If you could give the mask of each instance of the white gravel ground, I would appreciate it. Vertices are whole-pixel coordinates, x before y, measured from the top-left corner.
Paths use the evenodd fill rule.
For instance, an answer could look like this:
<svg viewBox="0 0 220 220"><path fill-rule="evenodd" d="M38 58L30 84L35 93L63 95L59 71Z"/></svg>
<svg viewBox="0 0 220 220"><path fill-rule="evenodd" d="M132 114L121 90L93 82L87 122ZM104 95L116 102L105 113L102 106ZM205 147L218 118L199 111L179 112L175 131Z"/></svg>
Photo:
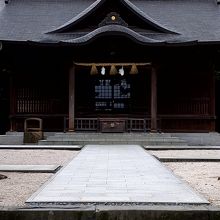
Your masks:
<svg viewBox="0 0 220 220"><path fill-rule="evenodd" d="M176 176L180 177L181 179L185 181L193 188L201 194L214 205L220 207L220 180L217 179L220 177L220 163L214 162L184 162L180 163L174 162L176 163L163 163L172 170Z"/></svg>
<svg viewBox="0 0 220 220"><path fill-rule="evenodd" d="M40 174L38 173L34 174L22 173L5 173L1 172L1 174L5 175L9 178L1 180L0 181L0 207L4 207L11 206L9 207L16 206L25 206L24 202L44 183L54 174L48 174L44 173Z"/></svg>
<svg viewBox="0 0 220 220"><path fill-rule="evenodd" d="M30 164L35 165L46 164L50 165L55 164L62 165L72 159L78 152L78 151L58 150L0 150L0 163L1 165L5 164L9 164L13 165L15 164L26 165Z"/></svg>
<svg viewBox="0 0 220 220"><path fill-rule="evenodd" d="M0 174L6 175L9 178L0 180L0 207L15 206L25 206L25 201L43 184L54 174L42 173L12 173L0 172ZM5 164L36 165L43 164L41 165L51 164L64 165L76 155L79 151L55 150L0 150L0 164Z"/></svg>

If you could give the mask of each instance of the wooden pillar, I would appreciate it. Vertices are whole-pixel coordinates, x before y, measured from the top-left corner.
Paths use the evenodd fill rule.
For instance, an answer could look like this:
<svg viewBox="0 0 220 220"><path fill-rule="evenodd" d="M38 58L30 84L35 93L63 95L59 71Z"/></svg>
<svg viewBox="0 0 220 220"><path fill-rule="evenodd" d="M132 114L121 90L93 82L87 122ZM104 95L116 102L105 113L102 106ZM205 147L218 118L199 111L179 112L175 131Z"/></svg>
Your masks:
<svg viewBox="0 0 220 220"><path fill-rule="evenodd" d="M156 68L152 66L151 73L151 132L157 132L157 75Z"/></svg>
<svg viewBox="0 0 220 220"><path fill-rule="evenodd" d="M75 122L75 66L72 66L72 67L69 72L69 131L74 131L75 129L74 120Z"/></svg>
<svg viewBox="0 0 220 220"><path fill-rule="evenodd" d="M210 92L210 114L213 118L212 123L211 121L210 131L215 131L216 127L215 129L215 123L216 119L215 121L216 113L216 99L215 95L216 91L215 84L215 78L216 80L215 75L214 67L213 65L210 71L210 73L211 77L209 86Z"/></svg>
<svg viewBox="0 0 220 220"><path fill-rule="evenodd" d="M214 68L210 71L211 77L210 82L211 80L209 87L210 85L210 114L213 116L217 115L216 114L215 99L215 75Z"/></svg>
<svg viewBox="0 0 220 220"><path fill-rule="evenodd" d="M15 110L16 106L15 104L16 100L15 88L14 85L15 87L13 80L13 76L10 76L10 77L9 81L10 80L9 84L10 88L9 87L10 91L10 102L9 100L10 106L10 131L15 131L16 129L14 123L14 116L16 112L16 108Z"/></svg>

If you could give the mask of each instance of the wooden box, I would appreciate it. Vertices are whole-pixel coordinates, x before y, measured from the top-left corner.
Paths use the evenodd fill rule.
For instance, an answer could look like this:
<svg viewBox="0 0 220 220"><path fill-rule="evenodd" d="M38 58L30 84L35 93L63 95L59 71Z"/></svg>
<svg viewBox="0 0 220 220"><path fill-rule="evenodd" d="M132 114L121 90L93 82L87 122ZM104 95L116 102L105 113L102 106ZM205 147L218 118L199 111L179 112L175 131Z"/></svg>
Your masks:
<svg viewBox="0 0 220 220"><path fill-rule="evenodd" d="M104 133L105 131L105 133L112 132L112 133L117 132L115 133L125 132L125 120L121 119L116 119L109 118L107 119L100 119L100 131Z"/></svg>

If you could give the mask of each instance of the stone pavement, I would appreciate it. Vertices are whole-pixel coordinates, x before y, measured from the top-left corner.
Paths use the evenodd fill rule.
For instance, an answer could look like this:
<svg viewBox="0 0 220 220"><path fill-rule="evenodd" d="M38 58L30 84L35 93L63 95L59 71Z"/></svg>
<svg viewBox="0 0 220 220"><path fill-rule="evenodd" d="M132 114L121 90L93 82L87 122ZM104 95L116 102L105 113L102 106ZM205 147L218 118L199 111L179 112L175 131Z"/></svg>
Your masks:
<svg viewBox="0 0 220 220"><path fill-rule="evenodd" d="M53 173L57 171L60 167L59 165L0 165L0 171L7 172L38 172L43 173L41 172Z"/></svg>
<svg viewBox="0 0 220 220"><path fill-rule="evenodd" d="M166 168L157 160L138 145L86 145L83 149L75 158L52 179L42 187L26 201L31 205L43 204L80 204L91 203L98 204L102 203L109 204L117 203L154 204L208 204L209 202L195 192L187 185L173 175L171 171Z"/></svg>

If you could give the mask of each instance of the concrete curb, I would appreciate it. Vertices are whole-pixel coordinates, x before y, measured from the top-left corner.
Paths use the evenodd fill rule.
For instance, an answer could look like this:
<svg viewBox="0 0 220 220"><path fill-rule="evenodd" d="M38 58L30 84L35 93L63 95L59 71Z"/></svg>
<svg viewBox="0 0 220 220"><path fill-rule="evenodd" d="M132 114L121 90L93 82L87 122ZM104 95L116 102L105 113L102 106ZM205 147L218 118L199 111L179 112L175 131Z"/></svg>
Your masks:
<svg viewBox="0 0 220 220"><path fill-rule="evenodd" d="M165 151L168 150L220 150L220 146L144 146L145 151L146 150L160 151L164 151L163 150Z"/></svg>
<svg viewBox="0 0 220 220"><path fill-rule="evenodd" d="M57 165L0 165L0 171L3 172L8 172L25 173L55 173L63 166Z"/></svg>
<svg viewBox="0 0 220 220"><path fill-rule="evenodd" d="M58 220L64 219L73 220L137 220L200 220L220 220L220 209L210 206L145 206L87 206L85 207L69 207L49 208L41 209L43 208L31 209L25 208L21 209L17 208L8 208L0 209L0 219L3 220L45 220L43 219Z"/></svg>
<svg viewBox="0 0 220 220"><path fill-rule="evenodd" d="M72 150L76 151L74 150L80 151L83 147L84 146L79 146L63 145L0 145L0 149L9 150L28 150L26 149L31 150Z"/></svg>
<svg viewBox="0 0 220 220"><path fill-rule="evenodd" d="M185 157L187 158L181 157L183 158L178 157L174 158L176 157L159 157L154 155L154 157L160 161L161 162L220 162L220 158L189 158Z"/></svg>

